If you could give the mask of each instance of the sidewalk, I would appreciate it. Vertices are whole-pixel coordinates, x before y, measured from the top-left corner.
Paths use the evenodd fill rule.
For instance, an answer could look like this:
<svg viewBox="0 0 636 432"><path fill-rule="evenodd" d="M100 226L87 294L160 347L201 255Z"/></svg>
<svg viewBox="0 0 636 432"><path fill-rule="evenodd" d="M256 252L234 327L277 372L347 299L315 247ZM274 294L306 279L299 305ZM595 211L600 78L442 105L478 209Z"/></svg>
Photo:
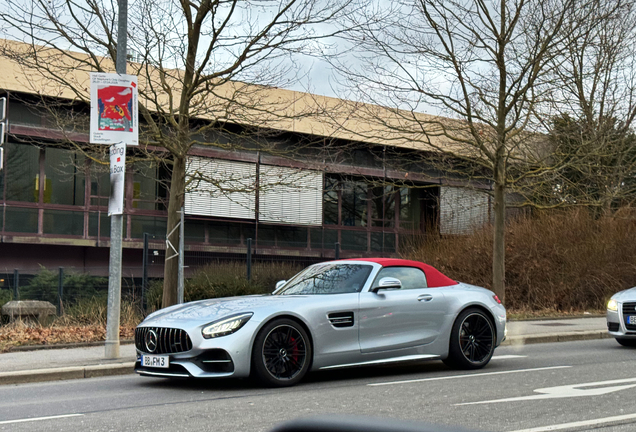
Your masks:
<svg viewBox="0 0 636 432"><path fill-rule="evenodd" d="M136 354L132 342L120 345L120 358L113 360L104 360L104 346L79 347L60 349L36 349L29 351L19 351L0 354L0 384L11 384L96 377L103 376L128 374L132 373ZM508 322L508 335L502 346L593 339L599 339L608 337L605 317L592 317L586 318L516 321Z"/></svg>
<svg viewBox="0 0 636 432"><path fill-rule="evenodd" d="M539 320L513 321L507 322L508 335L502 346L538 343L559 342L594 339L608 338L606 319L605 317L591 317L589 318L553 319ZM0 358L0 368L2 364Z"/></svg>

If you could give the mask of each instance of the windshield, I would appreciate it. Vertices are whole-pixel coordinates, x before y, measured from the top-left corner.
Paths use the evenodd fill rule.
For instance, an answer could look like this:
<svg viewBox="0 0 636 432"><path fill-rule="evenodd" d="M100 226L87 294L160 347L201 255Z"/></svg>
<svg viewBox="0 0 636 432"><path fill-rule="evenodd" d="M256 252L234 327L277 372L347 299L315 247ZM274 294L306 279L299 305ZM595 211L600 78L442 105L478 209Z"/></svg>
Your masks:
<svg viewBox="0 0 636 432"><path fill-rule="evenodd" d="M278 290L272 294L277 295L321 294L335 294L360 292L370 273L373 267L369 265L353 264L337 264L325 263L311 266L299 273Z"/></svg>

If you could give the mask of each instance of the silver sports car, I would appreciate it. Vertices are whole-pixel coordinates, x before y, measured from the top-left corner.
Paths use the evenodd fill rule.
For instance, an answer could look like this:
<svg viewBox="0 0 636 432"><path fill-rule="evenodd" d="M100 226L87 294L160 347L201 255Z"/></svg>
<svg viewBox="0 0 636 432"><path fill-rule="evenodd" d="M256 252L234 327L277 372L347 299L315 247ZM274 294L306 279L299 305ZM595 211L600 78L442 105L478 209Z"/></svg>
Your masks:
<svg viewBox="0 0 636 432"><path fill-rule="evenodd" d="M610 300L607 305L607 325L610 336L614 337L618 343L624 346L636 347L636 287L616 293Z"/></svg>
<svg viewBox="0 0 636 432"><path fill-rule="evenodd" d="M197 301L165 308L149 315L136 329L135 342L138 354L135 371L142 375L165 377L221 378L254 376L270 387L295 385L309 371L439 358L452 367L471 369L481 368L489 362L494 350L505 338L506 311L495 294L486 289L454 281L430 266L416 261L379 258L331 261L310 266L287 281L280 281L271 295L248 296Z"/></svg>

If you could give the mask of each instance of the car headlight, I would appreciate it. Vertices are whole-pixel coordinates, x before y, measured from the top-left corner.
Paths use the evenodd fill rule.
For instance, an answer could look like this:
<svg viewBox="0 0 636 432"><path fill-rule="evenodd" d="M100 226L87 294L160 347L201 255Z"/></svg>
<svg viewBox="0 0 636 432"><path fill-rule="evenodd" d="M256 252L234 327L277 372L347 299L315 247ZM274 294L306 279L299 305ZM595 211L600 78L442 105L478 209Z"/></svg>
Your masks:
<svg viewBox="0 0 636 432"><path fill-rule="evenodd" d="M246 324L253 315L250 311L249 313L245 313L228 317L208 324L202 330L203 337L207 339L212 338L219 337L231 334L237 331Z"/></svg>
<svg viewBox="0 0 636 432"><path fill-rule="evenodd" d="M618 304L616 300L612 299L610 299L607 305L607 310L613 311L617 311L618 309Z"/></svg>

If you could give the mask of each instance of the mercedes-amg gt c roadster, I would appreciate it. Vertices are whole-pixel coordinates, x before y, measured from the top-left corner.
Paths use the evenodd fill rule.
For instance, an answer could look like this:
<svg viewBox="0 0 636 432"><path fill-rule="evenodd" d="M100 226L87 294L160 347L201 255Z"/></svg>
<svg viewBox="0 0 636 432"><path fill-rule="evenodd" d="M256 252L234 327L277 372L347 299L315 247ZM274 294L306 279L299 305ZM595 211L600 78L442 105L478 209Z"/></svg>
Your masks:
<svg viewBox="0 0 636 432"><path fill-rule="evenodd" d="M136 329L135 340L137 351L136 373L146 376L196 378L255 377L268 386L287 386L297 384L308 371L433 359L438 359L455 368L474 369L483 367L490 361L494 350L505 338L506 311L495 294L487 289L454 281L432 267L420 262L396 259L379 258L330 261L309 266L288 281L279 281L273 294L204 300L172 306L150 314Z"/></svg>

